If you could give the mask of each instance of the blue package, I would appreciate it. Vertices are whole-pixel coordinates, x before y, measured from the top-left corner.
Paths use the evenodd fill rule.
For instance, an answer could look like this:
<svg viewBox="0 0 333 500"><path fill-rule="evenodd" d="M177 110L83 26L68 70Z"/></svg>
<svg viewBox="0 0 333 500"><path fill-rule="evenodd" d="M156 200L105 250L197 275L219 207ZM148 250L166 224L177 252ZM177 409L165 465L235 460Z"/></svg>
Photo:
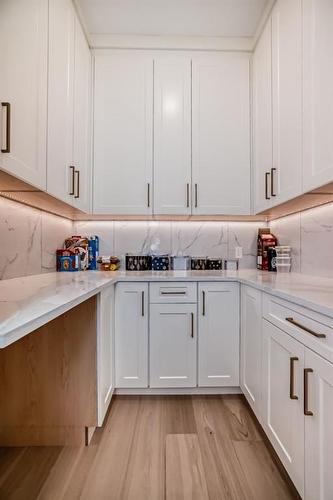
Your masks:
<svg viewBox="0 0 333 500"><path fill-rule="evenodd" d="M88 266L88 270L97 270L97 260L99 253L99 237L95 235L88 238L88 257L89 261Z"/></svg>

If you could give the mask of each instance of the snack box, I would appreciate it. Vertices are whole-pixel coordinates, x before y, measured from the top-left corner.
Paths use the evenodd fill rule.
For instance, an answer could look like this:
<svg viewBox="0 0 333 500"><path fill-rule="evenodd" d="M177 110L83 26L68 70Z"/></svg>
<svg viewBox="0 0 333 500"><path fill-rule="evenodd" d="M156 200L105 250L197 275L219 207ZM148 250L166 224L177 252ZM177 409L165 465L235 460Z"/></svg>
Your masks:
<svg viewBox="0 0 333 500"><path fill-rule="evenodd" d="M57 267L57 271L60 272L74 272L79 270L79 256L74 252L70 250L65 249L58 249L56 252Z"/></svg>
<svg viewBox="0 0 333 500"><path fill-rule="evenodd" d="M89 237L88 244L88 269L91 270L97 270L98 267L97 262L98 257L99 253L99 237L95 235L96 236L93 236Z"/></svg>

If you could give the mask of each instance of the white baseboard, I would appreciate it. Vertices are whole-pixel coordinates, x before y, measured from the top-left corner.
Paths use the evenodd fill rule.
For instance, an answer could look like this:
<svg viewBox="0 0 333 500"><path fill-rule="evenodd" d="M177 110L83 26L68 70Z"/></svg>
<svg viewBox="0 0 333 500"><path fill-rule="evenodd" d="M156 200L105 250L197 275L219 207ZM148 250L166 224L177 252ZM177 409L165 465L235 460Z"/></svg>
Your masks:
<svg viewBox="0 0 333 500"><path fill-rule="evenodd" d="M197 387L195 388L145 388L133 389L121 388L115 389L114 395L212 395L216 394L219 395L242 394L240 387L215 387L211 388Z"/></svg>

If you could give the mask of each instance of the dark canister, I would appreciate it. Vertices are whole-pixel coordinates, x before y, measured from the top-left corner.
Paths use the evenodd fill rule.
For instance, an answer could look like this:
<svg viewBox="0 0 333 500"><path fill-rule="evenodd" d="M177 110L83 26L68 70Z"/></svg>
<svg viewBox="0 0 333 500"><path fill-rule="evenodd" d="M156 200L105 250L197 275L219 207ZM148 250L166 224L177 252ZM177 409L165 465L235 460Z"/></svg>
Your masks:
<svg viewBox="0 0 333 500"><path fill-rule="evenodd" d="M139 256L126 254L125 258L126 264L126 270L129 271L145 271L150 270L150 267L151 257L147 255L143 255Z"/></svg>
<svg viewBox="0 0 333 500"><path fill-rule="evenodd" d="M277 271L276 266L276 249L273 247L269 247L267 252L268 262L268 271L275 272Z"/></svg>
<svg viewBox="0 0 333 500"><path fill-rule="evenodd" d="M221 258L207 258L206 269L209 270L222 270L222 266L223 262Z"/></svg>
<svg viewBox="0 0 333 500"><path fill-rule="evenodd" d="M154 271L165 271L169 270L170 266L170 262L169 255L160 255L158 256L151 256L151 269Z"/></svg>
<svg viewBox="0 0 333 500"><path fill-rule="evenodd" d="M191 270L206 270L207 257L192 257L191 260Z"/></svg>

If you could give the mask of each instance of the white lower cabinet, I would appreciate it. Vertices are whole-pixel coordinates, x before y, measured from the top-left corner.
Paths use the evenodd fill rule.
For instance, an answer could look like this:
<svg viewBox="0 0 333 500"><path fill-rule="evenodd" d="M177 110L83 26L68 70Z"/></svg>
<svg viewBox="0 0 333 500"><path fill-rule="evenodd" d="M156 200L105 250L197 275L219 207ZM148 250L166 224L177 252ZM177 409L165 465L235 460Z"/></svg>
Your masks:
<svg viewBox="0 0 333 500"><path fill-rule="evenodd" d="M306 371L305 376L307 381L305 385L306 394L305 414L305 500L331 500L333 497L333 483L332 479L333 461L333 427L332 423L333 409L333 365L316 354L309 349L306 349L305 356L305 367Z"/></svg>
<svg viewBox="0 0 333 500"><path fill-rule="evenodd" d="M199 308L198 329L199 333L198 344L198 385L202 387L227 386L239 386L239 287L238 283L222 283L199 283Z"/></svg>
<svg viewBox="0 0 333 500"><path fill-rule="evenodd" d="M301 496L304 497L304 429L302 375L304 367L304 346L284 332L263 319L263 415L262 424L274 448Z"/></svg>
<svg viewBox="0 0 333 500"><path fill-rule="evenodd" d="M98 385L98 426L102 426L114 389L114 366L113 362L114 356L114 288L111 286L101 292L98 298L97 329L98 333L97 340L97 357L98 377L97 381Z"/></svg>
<svg viewBox="0 0 333 500"><path fill-rule="evenodd" d="M246 286L242 286L241 297L241 360L240 367L241 377L240 386L248 402L260 421L261 407L262 375L261 370L262 329L262 292L256 289Z"/></svg>
<svg viewBox="0 0 333 500"><path fill-rule="evenodd" d="M167 304L150 304L150 387L155 388L170 387L195 387L196 385L197 319L197 304L172 303Z"/></svg>
<svg viewBox="0 0 333 500"><path fill-rule="evenodd" d="M144 388L148 386L148 283L117 283L116 288L115 325L115 355L116 387L121 388Z"/></svg>

